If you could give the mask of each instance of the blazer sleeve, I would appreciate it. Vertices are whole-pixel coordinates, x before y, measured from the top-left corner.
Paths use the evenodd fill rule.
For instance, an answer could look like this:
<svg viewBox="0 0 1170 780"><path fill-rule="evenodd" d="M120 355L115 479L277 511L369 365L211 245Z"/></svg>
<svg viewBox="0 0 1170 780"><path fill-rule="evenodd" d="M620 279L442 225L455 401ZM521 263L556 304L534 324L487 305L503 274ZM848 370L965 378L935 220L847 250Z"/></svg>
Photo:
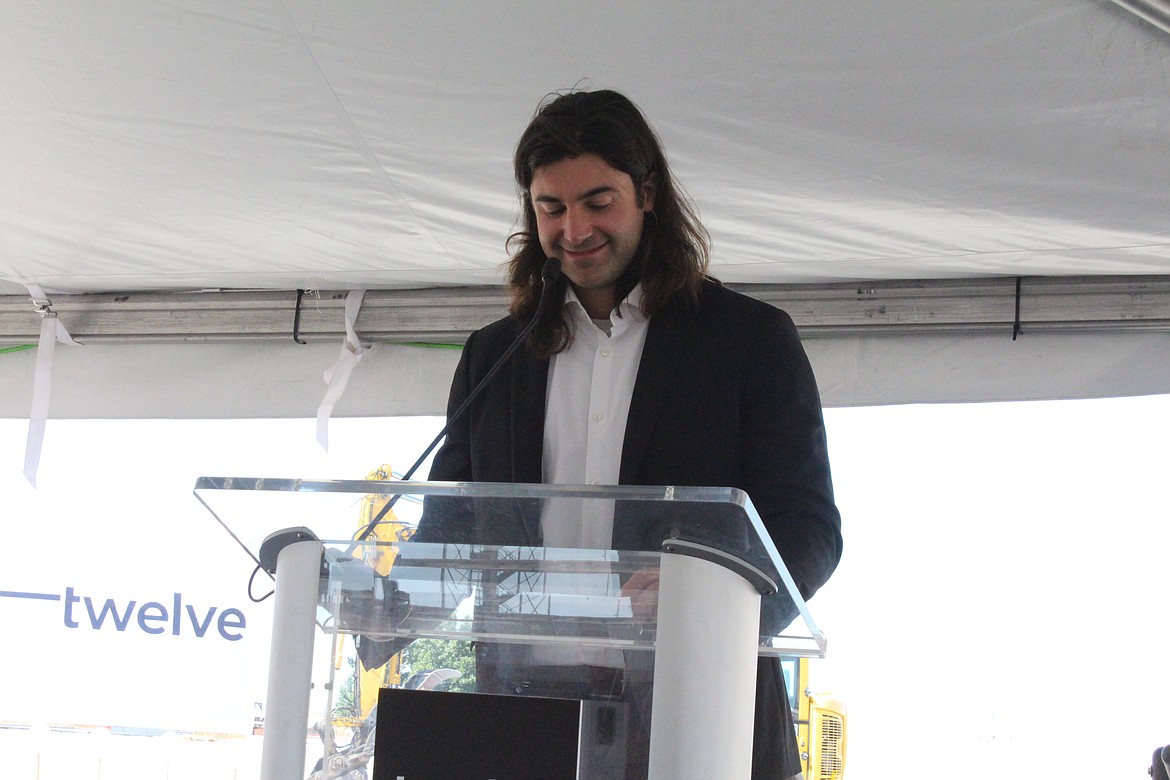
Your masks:
<svg viewBox="0 0 1170 780"><path fill-rule="evenodd" d="M429 542L471 543L474 536L474 517L470 503L465 499L441 496L429 496L424 499L424 509L412 541ZM430 481L464 482L473 480L470 425L470 414L466 413L451 424L442 443L433 460L428 477ZM473 384L471 367L474 360L476 333L472 333L465 345L451 383L447 407L447 420L470 394Z"/></svg>
<svg viewBox="0 0 1170 780"><path fill-rule="evenodd" d="M808 600L833 572L842 554L841 520L834 499L826 436L819 394L811 367L791 318L784 312L769 306L764 314L755 318L757 332L743 343L748 344L748 375L742 394L742 465L746 488L803 597Z"/></svg>

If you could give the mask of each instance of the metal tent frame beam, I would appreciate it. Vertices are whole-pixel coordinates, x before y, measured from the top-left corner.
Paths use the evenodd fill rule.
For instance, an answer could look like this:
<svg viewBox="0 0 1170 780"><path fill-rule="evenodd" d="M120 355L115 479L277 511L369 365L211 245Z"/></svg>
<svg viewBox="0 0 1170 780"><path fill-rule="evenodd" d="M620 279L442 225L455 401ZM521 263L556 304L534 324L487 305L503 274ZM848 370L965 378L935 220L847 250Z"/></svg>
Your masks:
<svg viewBox="0 0 1170 780"><path fill-rule="evenodd" d="M1085 331L1170 331L1170 276L1037 277L787 285L728 285L789 311L805 338L864 335L1021 333ZM338 342L345 338L344 313L346 290L304 294L297 317L297 291L226 291L52 295L51 306L71 335L80 343L214 343L286 340L296 337L305 342ZM467 287L367 291L355 327L367 343L462 343L470 332L504 315L508 299L499 287ZM31 299L23 296L0 296L0 345L37 343L41 315Z"/></svg>

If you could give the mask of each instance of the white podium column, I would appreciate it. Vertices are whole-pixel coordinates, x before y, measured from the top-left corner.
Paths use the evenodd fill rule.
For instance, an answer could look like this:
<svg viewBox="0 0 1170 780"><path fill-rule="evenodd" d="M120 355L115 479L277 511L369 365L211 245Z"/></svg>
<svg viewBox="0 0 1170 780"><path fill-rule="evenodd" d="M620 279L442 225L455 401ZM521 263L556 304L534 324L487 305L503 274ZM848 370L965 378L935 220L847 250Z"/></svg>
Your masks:
<svg viewBox="0 0 1170 780"><path fill-rule="evenodd" d="M649 767L649 780L750 780L761 598L759 592L739 574L710 561L684 555L663 554L661 565Z"/></svg>
<svg viewBox="0 0 1170 780"><path fill-rule="evenodd" d="M299 541L280 549L276 567L273 623L260 780L285 780L304 777L315 623L323 546L319 541Z"/></svg>

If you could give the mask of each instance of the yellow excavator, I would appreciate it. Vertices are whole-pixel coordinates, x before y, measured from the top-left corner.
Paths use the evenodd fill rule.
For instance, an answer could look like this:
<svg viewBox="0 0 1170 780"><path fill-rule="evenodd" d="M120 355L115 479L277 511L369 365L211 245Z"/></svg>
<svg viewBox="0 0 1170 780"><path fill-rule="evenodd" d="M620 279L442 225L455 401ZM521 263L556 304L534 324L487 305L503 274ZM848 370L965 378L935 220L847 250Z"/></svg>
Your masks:
<svg viewBox="0 0 1170 780"><path fill-rule="evenodd" d="M344 634L334 648L333 667L344 680L335 690L342 694L334 701L329 723L319 723L316 728L324 744L325 753L310 773L309 780L368 780L367 766L372 757L376 724L375 710L381 688L402 685L401 654L395 654L380 666L368 669L356 661L346 647ZM374 523L392 497L391 493L366 494L361 503L357 528L370 543L361 545L363 562L381 576L389 575L398 554L397 543L409 541L415 528L400 521L392 509L386 509L381 519ZM382 465L365 476L367 481L389 481L394 478L390 466ZM352 667L347 673L342 670L348 662Z"/></svg>
<svg viewBox="0 0 1170 780"><path fill-rule="evenodd" d="M388 575L398 554L397 543L407 542L414 533L414 528L400 521L391 508L380 521L372 527L367 540L375 543L362 546L364 562L380 576ZM354 697L354 701L357 706L356 720L361 722L366 720L377 703L379 688L400 685L402 681L401 675L400 654L395 654L384 665L366 670L362 664L357 664ZM357 528L364 529L370 525L392 497L391 493L366 494L362 501ZM394 478L390 466L384 464L366 475L366 481L388 481Z"/></svg>

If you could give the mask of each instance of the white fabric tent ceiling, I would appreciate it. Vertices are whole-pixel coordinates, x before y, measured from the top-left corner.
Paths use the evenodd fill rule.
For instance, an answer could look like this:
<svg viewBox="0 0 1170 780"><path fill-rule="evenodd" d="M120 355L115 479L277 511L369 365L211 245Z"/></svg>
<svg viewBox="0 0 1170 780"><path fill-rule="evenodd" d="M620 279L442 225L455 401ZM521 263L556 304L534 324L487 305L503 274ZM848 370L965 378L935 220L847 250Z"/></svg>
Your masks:
<svg viewBox="0 0 1170 780"><path fill-rule="evenodd" d="M250 288L330 290L500 284L503 242L517 214L509 161L512 145L544 93L577 85L624 90L642 106L662 136L676 171L714 234L714 274L732 283L815 284L864 280L946 280L986 277L1165 275L1170 271L1170 35L1108 0L822 0L798 3L595 2L587 6L525 2L424 4L320 1L53 3L10 0L0 13L0 295L26 297L29 283L55 294ZM846 388L828 404L1073 395L1087 392L1082 384L990 390L867 393L875 374L855 356L875 349L852 336L830 348L810 349L824 385ZM1141 380L1110 384L1088 377L1096 392L1167 392L1170 377L1136 364L1118 372ZM972 339L949 342L950 363L999 361ZM1170 355L1164 330L1125 342L1143 355ZM5 382L0 413L19 414L29 385ZM4 375L24 380L32 365L7 355ZM57 354L94 378L99 357L67 357ZM911 358L900 370L937 374L939 367ZM842 368L824 355L843 349L855 354ZM372 402L339 413L388 411ZM438 411L432 386L422 406ZM921 340L894 349L918 353Z"/></svg>

